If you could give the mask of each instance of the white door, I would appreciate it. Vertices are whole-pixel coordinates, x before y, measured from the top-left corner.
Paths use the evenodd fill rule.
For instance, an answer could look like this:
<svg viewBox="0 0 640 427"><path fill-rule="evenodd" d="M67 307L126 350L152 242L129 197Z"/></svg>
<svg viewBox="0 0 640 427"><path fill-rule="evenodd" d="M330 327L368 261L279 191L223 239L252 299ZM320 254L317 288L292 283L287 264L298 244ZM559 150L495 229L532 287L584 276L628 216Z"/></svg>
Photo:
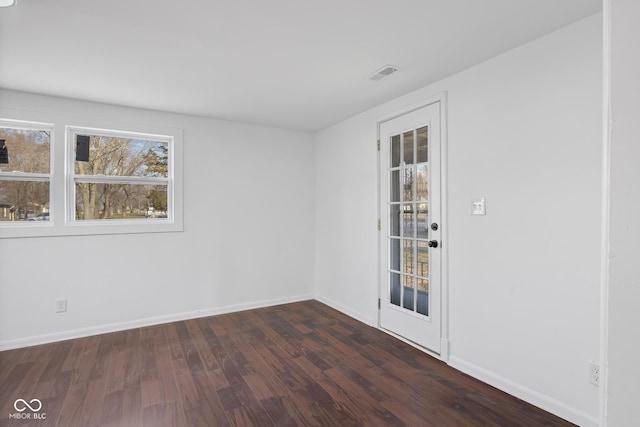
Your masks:
<svg viewBox="0 0 640 427"><path fill-rule="evenodd" d="M436 102L379 124L380 148L381 257L380 264L381 283L380 326L419 345L439 354L441 337L441 210L441 159L440 102Z"/></svg>

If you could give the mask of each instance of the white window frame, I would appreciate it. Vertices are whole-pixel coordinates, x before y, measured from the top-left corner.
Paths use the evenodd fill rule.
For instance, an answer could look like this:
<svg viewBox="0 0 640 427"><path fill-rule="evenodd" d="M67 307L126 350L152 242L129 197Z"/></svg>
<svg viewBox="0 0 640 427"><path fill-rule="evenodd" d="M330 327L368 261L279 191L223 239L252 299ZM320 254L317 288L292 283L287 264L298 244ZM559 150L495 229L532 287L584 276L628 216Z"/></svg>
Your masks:
<svg viewBox="0 0 640 427"><path fill-rule="evenodd" d="M54 206L54 187L53 183L54 169L55 164L54 160L55 146L55 128L54 124L40 122L0 118L0 127L24 130L48 131L50 136L49 169L49 173L9 172L4 172L0 171L0 180L5 181L24 181L49 182L49 208L50 216L49 221L0 221L0 237L11 237L22 229L29 228L41 228L50 227L56 214ZM11 157L11 151L8 156Z"/></svg>
<svg viewBox="0 0 640 427"><path fill-rule="evenodd" d="M174 138L169 135L162 135L115 130L70 126L66 126L67 154L67 208L66 223L71 226L105 226L110 227L126 225L138 225L147 226L148 224L163 223L171 224L175 218L174 199ZM168 170L167 177L108 176L104 175L75 175L75 153L76 139L78 135L84 135L136 139L167 143L168 149ZM76 219L76 183L88 183L150 185L167 185L167 218L123 219L114 219L80 220Z"/></svg>
<svg viewBox="0 0 640 427"><path fill-rule="evenodd" d="M50 173L30 177L37 180L49 179L49 205L51 214L49 221L25 221L20 223L0 224L0 239L8 238L116 234L128 234L174 232L183 232L183 133L181 129L160 125L133 123L109 119L83 117L79 119L66 114L5 109L0 109L0 124L9 127L14 126L35 129L51 130ZM75 199L71 190L75 161L75 140L68 137L71 129L113 132L138 138L155 139L159 137L171 140L170 146L168 184L168 210L171 205L172 213L170 218L155 218L149 221L140 219L132 220L74 220ZM28 174L3 173L3 176L12 175L21 179Z"/></svg>

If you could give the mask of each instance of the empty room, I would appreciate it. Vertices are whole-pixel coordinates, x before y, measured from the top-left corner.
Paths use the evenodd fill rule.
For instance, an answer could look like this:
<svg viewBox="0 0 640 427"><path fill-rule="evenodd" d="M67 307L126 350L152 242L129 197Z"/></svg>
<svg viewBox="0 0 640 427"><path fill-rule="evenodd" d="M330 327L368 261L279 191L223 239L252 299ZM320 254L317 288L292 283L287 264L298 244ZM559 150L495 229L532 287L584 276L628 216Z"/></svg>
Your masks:
<svg viewBox="0 0 640 427"><path fill-rule="evenodd" d="M640 294L638 254L640 197L636 124L640 109L639 5L633 0L262 1L256 0L170 1L0 0L0 426L9 426L627 426L639 425L640 370L638 334Z"/></svg>

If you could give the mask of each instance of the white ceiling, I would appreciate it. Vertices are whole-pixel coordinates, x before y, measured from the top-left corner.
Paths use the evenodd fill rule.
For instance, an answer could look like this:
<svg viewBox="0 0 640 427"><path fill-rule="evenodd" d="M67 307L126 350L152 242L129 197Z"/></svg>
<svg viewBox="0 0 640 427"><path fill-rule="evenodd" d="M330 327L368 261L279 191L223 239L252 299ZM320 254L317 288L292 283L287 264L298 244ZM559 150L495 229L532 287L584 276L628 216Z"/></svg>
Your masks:
<svg viewBox="0 0 640 427"><path fill-rule="evenodd" d="M17 6L0 10L0 87L39 93L311 131L322 129L364 110L438 80L601 10L601 0L21 0ZM377 83L365 78L384 64L394 64L400 71Z"/></svg>

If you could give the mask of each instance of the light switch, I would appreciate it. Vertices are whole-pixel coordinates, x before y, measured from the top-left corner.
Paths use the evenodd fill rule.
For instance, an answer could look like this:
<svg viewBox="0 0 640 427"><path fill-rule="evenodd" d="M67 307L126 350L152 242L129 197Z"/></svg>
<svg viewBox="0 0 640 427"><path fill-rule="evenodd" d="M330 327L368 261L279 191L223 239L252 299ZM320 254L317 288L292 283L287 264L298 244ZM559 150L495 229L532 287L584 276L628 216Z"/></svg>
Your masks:
<svg viewBox="0 0 640 427"><path fill-rule="evenodd" d="M486 209L485 198L483 197L476 197L470 199L470 215L486 215Z"/></svg>

